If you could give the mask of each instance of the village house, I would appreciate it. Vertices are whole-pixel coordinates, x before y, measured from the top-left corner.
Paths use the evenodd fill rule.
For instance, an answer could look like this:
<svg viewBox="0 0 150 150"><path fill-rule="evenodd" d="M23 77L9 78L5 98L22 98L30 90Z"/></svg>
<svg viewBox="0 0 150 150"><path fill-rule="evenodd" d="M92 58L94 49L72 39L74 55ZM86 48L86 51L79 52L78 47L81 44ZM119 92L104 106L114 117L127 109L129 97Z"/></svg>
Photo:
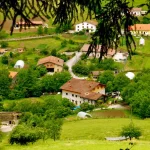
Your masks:
<svg viewBox="0 0 150 150"><path fill-rule="evenodd" d="M92 71L91 73L92 77L96 80L99 76L101 72L99 71Z"/></svg>
<svg viewBox="0 0 150 150"><path fill-rule="evenodd" d="M70 80L62 86L61 87L60 89L62 90L62 97L65 98L69 99L72 102L78 106L83 103L85 102L89 102L87 103L95 105L97 100L102 99L104 99L105 93L105 85L98 82L86 80L84 79L77 79L73 78Z"/></svg>
<svg viewBox="0 0 150 150"><path fill-rule="evenodd" d="M133 14L135 16L140 16L146 14L147 11L142 11L142 8L132 8L131 10L131 14Z"/></svg>
<svg viewBox="0 0 150 150"><path fill-rule="evenodd" d="M20 117L21 113L13 112L0 112L0 121L2 125L3 125L17 124L18 123L19 115Z"/></svg>
<svg viewBox="0 0 150 150"><path fill-rule="evenodd" d="M94 57L99 58L101 49L101 45L97 45L97 47L96 51L94 51L91 53L90 53L89 57ZM82 52L86 54L88 51L90 44L84 44L80 50ZM114 56L115 52L115 50L113 49L108 49L107 56L104 57L111 58Z"/></svg>
<svg viewBox="0 0 150 150"><path fill-rule="evenodd" d="M126 62L127 59L129 54L124 52L118 52L113 56L113 60L116 62Z"/></svg>
<svg viewBox="0 0 150 150"><path fill-rule="evenodd" d="M7 52L7 49L1 49L0 47L0 55L2 55Z"/></svg>
<svg viewBox="0 0 150 150"><path fill-rule="evenodd" d="M31 21L31 23L27 23L23 21L22 22L20 21L15 24L15 29L19 29L20 27L25 28L23 27L28 27L29 26L31 28L35 28L39 26L43 26L44 25L43 21Z"/></svg>
<svg viewBox="0 0 150 150"><path fill-rule="evenodd" d="M15 83L18 72L13 71L9 71L9 78L13 79L12 80L12 83Z"/></svg>
<svg viewBox="0 0 150 150"><path fill-rule="evenodd" d="M23 48L17 48L17 51L20 53L24 52L25 49Z"/></svg>
<svg viewBox="0 0 150 150"><path fill-rule="evenodd" d="M140 36L142 35L145 36L150 36L150 24L136 24L134 25L129 27L129 29L132 35L137 36L141 35Z"/></svg>
<svg viewBox="0 0 150 150"><path fill-rule="evenodd" d="M38 61L37 65L43 65L47 68L48 72L53 72L51 73L60 72L64 69L63 68L64 60L61 59L57 57L53 56L50 56L43 58Z"/></svg>
<svg viewBox="0 0 150 150"><path fill-rule="evenodd" d="M93 20L88 20L90 21L86 21L75 25L75 31L78 32L84 30L85 30L90 33L93 32L97 31L96 30L96 28L97 22Z"/></svg>

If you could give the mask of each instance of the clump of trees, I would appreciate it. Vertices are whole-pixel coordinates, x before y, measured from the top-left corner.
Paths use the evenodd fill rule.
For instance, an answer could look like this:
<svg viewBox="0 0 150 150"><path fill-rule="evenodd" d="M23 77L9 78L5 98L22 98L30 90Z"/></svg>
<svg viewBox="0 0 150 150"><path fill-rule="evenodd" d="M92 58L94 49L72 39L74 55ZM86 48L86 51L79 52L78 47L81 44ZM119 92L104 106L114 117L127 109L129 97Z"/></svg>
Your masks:
<svg viewBox="0 0 150 150"><path fill-rule="evenodd" d="M83 75L88 75L91 71L100 70L112 70L119 69L119 67L117 63L113 61L115 60L111 59L105 59L100 62L99 61L99 60L95 58L88 60L90 59L86 59L87 57L88 56L83 54L81 57L82 60L81 60L72 67L74 68L72 68L74 73L75 73Z"/></svg>
<svg viewBox="0 0 150 150"><path fill-rule="evenodd" d="M42 95L43 93L48 92L46 93L58 92L60 91L60 87L70 79L71 79L71 75L67 72L63 72L55 73L55 74L51 76L49 75L45 75L45 74L47 71L45 67L39 66L37 67L31 67L27 69L23 69L19 71L16 78L15 82L11 87L11 78L9 78L9 74L8 70L0 70L0 88L0 94L3 98L3 99L7 98L11 99L15 99L27 97L38 97ZM39 78L42 77L41 79Z"/></svg>
<svg viewBox="0 0 150 150"><path fill-rule="evenodd" d="M150 69L145 69L138 73L131 83L126 86L125 87L121 93L124 101L128 103L128 104L132 106L133 113L134 113L141 117L142 118L149 118L150 116L150 91L149 93L150 85L150 77L149 79L150 73Z"/></svg>
<svg viewBox="0 0 150 150"><path fill-rule="evenodd" d="M108 70L106 71L105 71L99 75L98 79L97 79L100 83L105 84L106 84L106 92L111 92L122 91L124 87L126 87L130 82L129 78L126 77L124 73L120 73L116 75L115 75L113 71Z"/></svg>
<svg viewBox="0 0 150 150"><path fill-rule="evenodd" d="M72 109L74 106L73 102L72 104L68 99L55 99L51 97L46 99L42 102L36 101L36 100L33 102L29 100L19 101L13 102L7 106L7 110L5 107L5 110L10 111L17 111L22 112L21 118L20 119L19 124L13 131L10 136L10 144L14 144L14 143L18 144L25 145L29 143L33 143L40 139L44 140L50 138L54 140L54 141L60 138L61 132L61 128L63 124L63 118L73 113Z"/></svg>

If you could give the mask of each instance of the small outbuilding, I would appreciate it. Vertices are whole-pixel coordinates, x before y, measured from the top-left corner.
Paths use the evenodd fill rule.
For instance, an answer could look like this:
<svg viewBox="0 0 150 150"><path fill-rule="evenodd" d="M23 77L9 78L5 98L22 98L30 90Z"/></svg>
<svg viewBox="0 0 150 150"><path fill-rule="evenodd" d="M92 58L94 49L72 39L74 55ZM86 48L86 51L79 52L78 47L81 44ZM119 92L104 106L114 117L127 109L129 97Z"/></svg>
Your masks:
<svg viewBox="0 0 150 150"><path fill-rule="evenodd" d="M85 112L81 112L83 111L80 112L76 115L80 118L84 118L93 117L91 115Z"/></svg>
<svg viewBox="0 0 150 150"><path fill-rule="evenodd" d="M24 61L22 60L18 60L14 66L14 68L24 68Z"/></svg>

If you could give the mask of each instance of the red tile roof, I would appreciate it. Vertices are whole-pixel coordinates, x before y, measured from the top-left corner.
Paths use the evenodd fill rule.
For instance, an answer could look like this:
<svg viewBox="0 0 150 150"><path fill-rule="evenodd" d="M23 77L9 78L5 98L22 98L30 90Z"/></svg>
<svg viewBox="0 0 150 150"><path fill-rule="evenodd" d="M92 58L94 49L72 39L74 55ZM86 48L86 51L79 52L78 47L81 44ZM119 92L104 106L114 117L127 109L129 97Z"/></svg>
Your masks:
<svg viewBox="0 0 150 150"><path fill-rule="evenodd" d="M87 52L90 45L91 44L84 44L80 50L80 51L85 52ZM115 50L110 48L111 49L108 49L107 55L109 55L113 56L114 55L116 51ZM97 48L97 53L100 53L101 49L101 45L98 45Z"/></svg>
<svg viewBox="0 0 150 150"><path fill-rule="evenodd" d="M53 56L49 56L44 58L43 58L39 60L37 65L39 65L44 64L49 62L60 66L63 66L64 60L61 59L57 57Z"/></svg>
<svg viewBox="0 0 150 150"><path fill-rule="evenodd" d="M15 76L16 78L16 76L18 73L19 72L9 71L9 77L13 79Z"/></svg>
<svg viewBox="0 0 150 150"><path fill-rule="evenodd" d="M136 11L142 11L142 8L133 8L132 7L131 12Z"/></svg>
<svg viewBox="0 0 150 150"><path fill-rule="evenodd" d="M129 30L134 31L150 31L150 24L136 24L134 25L129 27Z"/></svg>
<svg viewBox="0 0 150 150"><path fill-rule="evenodd" d="M31 21L32 24L37 25L42 25L43 23L43 21ZM29 24L23 21L21 22L20 22L15 23L21 25L22 23L22 25L27 24Z"/></svg>
<svg viewBox="0 0 150 150"><path fill-rule="evenodd" d="M97 100L98 98L102 96L102 94L91 92L93 89L99 85L103 87L105 87L105 85L98 82L85 80L86 79L77 79L73 78L70 80L62 86L61 87L60 89L63 90L72 92L77 93L81 95L81 97L86 98L93 100Z"/></svg>
<svg viewBox="0 0 150 150"><path fill-rule="evenodd" d="M104 95L101 95L103 94L92 92L84 92L80 94L80 97L92 100L97 100Z"/></svg>

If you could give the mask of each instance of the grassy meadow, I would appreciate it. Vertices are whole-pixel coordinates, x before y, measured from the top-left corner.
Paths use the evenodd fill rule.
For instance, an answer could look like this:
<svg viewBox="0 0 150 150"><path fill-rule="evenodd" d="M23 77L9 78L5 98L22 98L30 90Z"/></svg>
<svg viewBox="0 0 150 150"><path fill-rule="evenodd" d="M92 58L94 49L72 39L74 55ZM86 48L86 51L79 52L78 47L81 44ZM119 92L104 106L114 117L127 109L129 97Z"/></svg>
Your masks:
<svg viewBox="0 0 150 150"><path fill-rule="evenodd" d="M109 118L87 119L83 120L77 119L74 115L72 119L66 118L66 119L62 128L61 139L59 140L54 142L53 140L47 140L43 141L41 140L33 144L25 145L26 146L14 145L10 145L8 142L8 137L6 136L4 140L2 142L0 148L2 150L50 150L48 149L55 150L100 150L98 149L107 150L118 150L121 148L129 148L129 140L125 141L107 141L106 142L105 137L114 137L119 136L119 133L124 125L128 125L130 122L130 118ZM133 139L132 142L136 145L131 149L134 150L149 150L150 148L150 134L149 127L150 119L141 120L137 118L133 119L134 124L142 129L142 135L139 140L137 140Z"/></svg>

